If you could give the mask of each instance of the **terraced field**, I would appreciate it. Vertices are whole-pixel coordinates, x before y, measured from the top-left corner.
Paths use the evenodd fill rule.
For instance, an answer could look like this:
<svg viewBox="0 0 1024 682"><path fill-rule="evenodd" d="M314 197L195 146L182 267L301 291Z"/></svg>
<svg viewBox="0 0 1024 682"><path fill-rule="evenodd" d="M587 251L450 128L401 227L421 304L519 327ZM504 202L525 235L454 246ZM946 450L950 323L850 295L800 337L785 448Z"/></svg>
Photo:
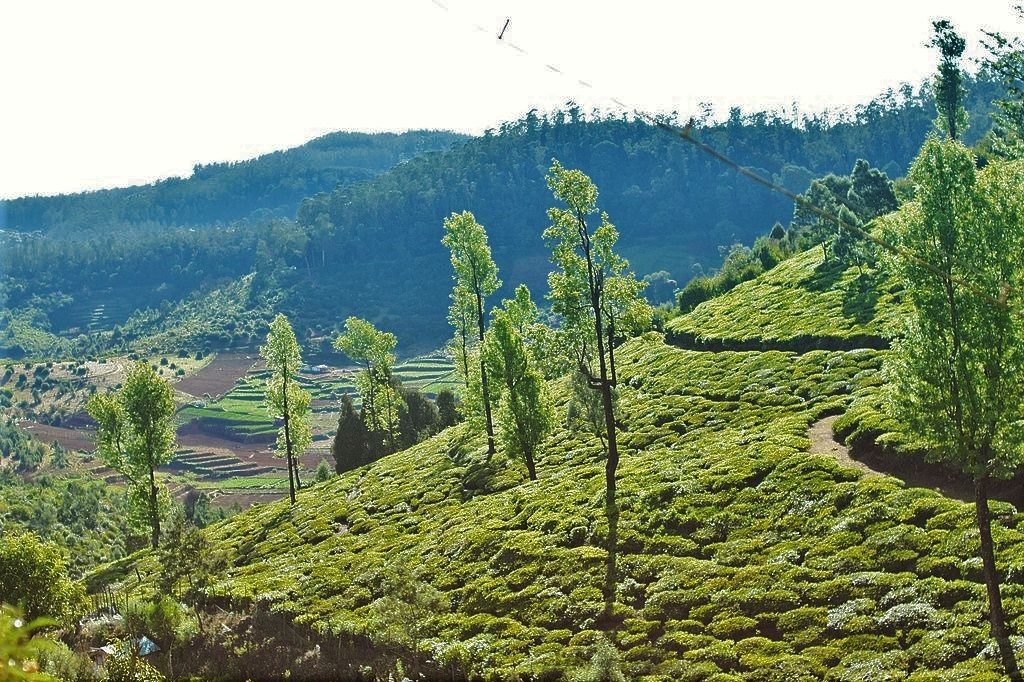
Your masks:
<svg viewBox="0 0 1024 682"><path fill-rule="evenodd" d="M263 372L248 375L238 381L230 391L218 400L207 402L198 400L191 403L179 411L178 418L182 425L197 421L204 429L244 443L271 442L276 436L276 425L267 412L264 402Z"/></svg>
<svg viewBox="0 0 1024 682"><path fill-rule="evenodd" d="M230 390L253 366L259 358L254 354L241 354L221 353L192 376L187 377L178 382L174 387L180 392L198 398L209 396L216 398Z"/></svg>
<svg viewBox="0 0 1024 682"><path fill-rule="evenodd" d="M458 386L454 370L454 366L451 359L440 355L428 355L414 358L400 364L396 368L396 374L406 386L416 388L431 398L435 398L438 392L446 389L453 390Z"/></svg>
<svg viewBox="0 0 1024 682"><path fill-rule="evenodd" d="M257 355L250 353L225 353L201 359L156 356L146 359L175 378L179 367L186 375L173 384L181 408L175 416L180 452L170 465L161 469L171 487L181 493L195 486L216 495L218 504L247 506L256 501L269 501L287 492L287 473L273 450L278 426L266 411L264 393L267 373ZM72 384L77 390L57 394L57 388L44 395L44 406L60 407L64 413L60 426L49 425L44 418L23 417L21 427L46 444L55 441L71 452L90 453L93 449L92 421L83 410L92 386L101 391L116 387L131 361L121 357L84 362L79 365L57 363L48 369L55 381ZM330 448L342 396L353 395L359 405L354 382L357 367L306 366L298 381L313 394L312 414L314 441L299 460L306 472L312 472L323 459L332 464ZM427 355L404 361L395 367L395 374L407 387L415 387L433 398L442 389L455 387L452 361L440 355ZM118 482L117 474L85 454L79 459L82 468L110 482ZM28 387L14 394L17 401L28 397Z"/></svg>
<svg viewBox="0 0 1024 682"><path fill-rule="evenodd" d="M75 300L67 305L52 312L50 318L54 331L60 333L78 333L109 329L118 324L123 324L139 307L145 307L148 294L134 287L120 287L76 295Z"/></svg>
<svg viewBox="0 0 1024 682"><path fill-rule="evenodd" d="M171 468L192 472L207 477L221 479L242 476L259 476L274 473L274 469L238 459L231 455L211 453L200 453L193 450L186 449L178 452L170 465Z"/></svg>
<svg viewBox="0 0 1024 682"><path fill-rule="evenodd" d="M220 397L213 400L195 399L181 409L177 416L179 445L184 448L172 466L173 473L192 476L196 486L215 493L218 503L247 505L257 501L271 501L287 491L287 475L273 449L278 426L266 411L264 396L267 371L250 356L230 356L222 360L217 358L191 381L180 382L176 387L195 396L198 389L220 390ZM306 366L297 379L312 395L313 442L299 460L307 472L312 470L323 460L332 463L330 448L341 398L351 394L359 405L354 382L357 367ZM432 397L445 388L454 388L454 369L450 360L440 355L429 355L411 359L396 365L395 373L405 386L414 387ZM224 378L237 374L232 386L224 387ZM247 370L239 374L243 364Z"/></svg>

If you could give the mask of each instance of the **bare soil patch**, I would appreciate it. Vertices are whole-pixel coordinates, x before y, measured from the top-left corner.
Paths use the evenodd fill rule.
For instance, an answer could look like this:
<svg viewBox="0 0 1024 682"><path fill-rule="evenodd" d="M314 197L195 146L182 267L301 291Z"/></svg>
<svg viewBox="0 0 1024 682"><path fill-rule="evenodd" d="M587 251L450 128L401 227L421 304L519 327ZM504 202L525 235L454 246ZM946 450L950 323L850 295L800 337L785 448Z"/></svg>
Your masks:
<svg viewBox="0 0 1024 682"><path fill-rule="evenodd" d="M202 424L198 422L191 422L179 427L177 434L177 440L179 447L188 448L198 451L207 452L226 452L242 459L247 459L259 451L268 449L265 444L244 443L226 438L220 435L212 433L203 428Z"/></svg>
<svg viewBox="0 0 1024 682"><path fill-rule="evenodd" d="M194 375L185 378L175 384L175 389L182 392L195 397L202 397L207 394L212 398L218 398L231 389L235 384L237 380L244 376L257 361L259 357L253 353L223 353L217 355L213 360Z"/></svg>
<svg viewBox="0 0 1024 682"><path fill-rule="evenodd" d="M225 453L230 454L244 461L267 467L283 467L283 459L276 457L274 443L245 443L227 438L220 434L209 432L201 422L191 422L179 428L177 438L179 447L189 448L199 452L208 452L218 454ZM313 443L309 449L300 457L301 464L312 470L318 465L321 459L327 459L331 464L330 441Z"/></svg>
<svg viewBox="0 0 1024 682"><path fill-rule="evenodd" d="M833 434L833 425L840 415L833 415L822 419L812 424L808 430L808 436L811 442L810 450L811 454L825 455L833 457L843 466L857 469L868 475L881 475L881 472L875 470L865 463L852 458L848 446L836 440Z"/></svg>
<svg viewBox="0 0 1024 682"><path fill-rule="evenodd" d="M22 421L18 425L29 433L40 442L48 444L55 441L65 449L73 452L78 451L92 452L95 448L94 441L94 432L90 429L52 426L31 421Z"/></svg>

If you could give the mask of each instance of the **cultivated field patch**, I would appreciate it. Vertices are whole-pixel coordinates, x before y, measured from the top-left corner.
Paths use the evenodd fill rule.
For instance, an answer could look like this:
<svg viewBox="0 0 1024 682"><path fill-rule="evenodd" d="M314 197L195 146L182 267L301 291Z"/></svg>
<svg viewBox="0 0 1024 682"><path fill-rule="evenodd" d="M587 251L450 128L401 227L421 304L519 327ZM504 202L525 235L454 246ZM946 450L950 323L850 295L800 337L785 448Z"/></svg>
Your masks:
<svg viewBox="0 0 1024 682"><path fill-rule="evenodd" d="M232 388L238 380L246 374L258 360L258 355L254 353L221 353L195 374L178 382L174 387L181 392L199 398L206 396L213 398L221 396Z"/></svg>

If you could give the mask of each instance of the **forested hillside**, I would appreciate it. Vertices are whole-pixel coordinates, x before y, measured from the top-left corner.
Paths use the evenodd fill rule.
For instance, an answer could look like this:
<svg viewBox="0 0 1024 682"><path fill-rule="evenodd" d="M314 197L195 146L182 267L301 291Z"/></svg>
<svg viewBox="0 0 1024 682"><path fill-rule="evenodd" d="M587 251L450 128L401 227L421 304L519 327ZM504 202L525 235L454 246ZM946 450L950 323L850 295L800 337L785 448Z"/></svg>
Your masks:
<svg viewBox="0 0 1024 682"><path fill-rule="evenodd" d="M746 180L680 140L631 117L588 116L572 105L548 117L533 112L444 152L423 154L370 181L345 184L302 201L295 218L189 230L140 222L114 231L94 229L73 239L8 234L2 253L3 290L7 305L0 332L0 352L10 356L98 351L107 348L157 347L182 337L191 346L251 345L274 310L295 310L295 322L305 338L326 339L348 314L371 316L382 326L396 332L404 349L436 347L444 339L449 275L444 266L441 223L451 211L469 209L488 229L502 279L543 290L548 258L540 234L547 224L544 170L554 156L589 173L601 187L601 204L624 230L622 249L639 275L664 270L681 285L702 268L719 263L719 249L736 241L747 242L793 214L789 202ZM767 113L743 114L736 110L723 122L697 121L699 138L795 191L804 191L812 179L831 173L848 174L859 157L893 177L901 176L934 120L934 104L927 88L915 92L907 86L840 117L806 117L797 122ZM62 200L84 211L93 194L76 198L15 201L8 214L28 216L18 224L60 224ZM988 128L987 108L999 89L989 80L969 80L968 107L973 124L968 135L977 140ZM106 215L160 217L157 185L142 214L132 213L132 201L116 202L119 190L94 196ZM223 168L223 177L244 175L249 164ZM244 278L245 298L225 294ZM259 209L276 212L282 203L268 199ZM176 215L193 215L190 202L175 207ZM230 298L230 310L216 307Z"/></svg>
<svg viewBox="0 0 1024 682"><path fill-rule="evenodd" d="M384 133L377 134L338 132L323 136L295 148L271 153L246 161L195 165L189 178L174 177L147 185L54 196L25 197L0 203L0 229L65 233L84 230L109 231L140 223L195 226L246 219L294 216L295 208L303 198L335 187L369 179L404 161L429 151L442 150L465 139L465 135L444 131L414 131L400 134Z"/></svg>

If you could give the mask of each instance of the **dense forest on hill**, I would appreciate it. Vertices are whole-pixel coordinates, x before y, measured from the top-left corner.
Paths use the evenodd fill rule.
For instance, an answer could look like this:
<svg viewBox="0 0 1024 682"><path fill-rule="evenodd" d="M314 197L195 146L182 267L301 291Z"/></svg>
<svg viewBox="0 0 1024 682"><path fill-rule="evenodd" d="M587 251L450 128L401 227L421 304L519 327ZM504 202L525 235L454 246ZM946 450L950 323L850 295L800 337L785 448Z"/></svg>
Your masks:
<svg viewBox="0 0 1024 682"><path fill-rule="evenodd" d="M8 233L2 252L3 281L0 295L7 303L0 345L7 355L97 350L172 338L180 320L196 320L244 276L247 304L188 327L188 344L212 347L254 343L252 330L264 323L274 307L296 311L295 323L304 339L326 338L347 315L369 315L399 336L403 349L434 347L444 339L449 277L440 240L442 219L455 210L470 209L488 229L503 279L543 290L547 259L540 234L547 224L543 170L554 156L590 174L601 188L601 205L624 230L622 249L639 275L665 270L680 284L720 260L719 249L737 241L747 242L793 215L789 202L733 173L692 147L646 123L625 116L589 115L571 104L550 116L533 112L444 152L425 153L375 178L314 195L299 204L295 220L273 220L217 227L172 227L153 223L154 217L196 215L202 202L171 204L162 209L154 186L142 214L132 214L130 200L116 208L116 192L11 202L7 216L32 215L56 227L64 204L88 216L87 203L93 195L109 216L143 215L147 221L105 230L98 226L71 239ZM804 191L812 179L831 173L848 173L859 157L895 178L901 175L935 119L931 89L905 86L842 116L808 116L797 121L766 112L745 114L735 109L725 121L697 120L699 138L793 190ZM968 80L969 141L979 139L987 129L989 103L1000 93L997 83L981 78ZM183 182L201 195L202 177L235 179L212 184L222 190L259 166L259 160ZM294 179L302 176L289 152L279 158ZM282 205L275 199L257 207L273 213ZM261 184L260 197L275 193ZM427 137L442 146L443 134ZM313 142L307 154L320 159Z"/></svg>
<svg viewBox="0 0 1024 682"><path fill-rule="evenodd" d="M250 160L195 165L189 177L173 177L146 185L62 195L24 197L0 203L0 228L22 231L66 232L88 230L108 231L139 223L156 223L160 225L201 225L271 217L292 217L299 202L307 196L343 185L370 179L402 162L429 151L442 150L465 139L464 135L446 131L414 131L400 134L340 132L328 134L295 148L269 153Z"/></svg>

